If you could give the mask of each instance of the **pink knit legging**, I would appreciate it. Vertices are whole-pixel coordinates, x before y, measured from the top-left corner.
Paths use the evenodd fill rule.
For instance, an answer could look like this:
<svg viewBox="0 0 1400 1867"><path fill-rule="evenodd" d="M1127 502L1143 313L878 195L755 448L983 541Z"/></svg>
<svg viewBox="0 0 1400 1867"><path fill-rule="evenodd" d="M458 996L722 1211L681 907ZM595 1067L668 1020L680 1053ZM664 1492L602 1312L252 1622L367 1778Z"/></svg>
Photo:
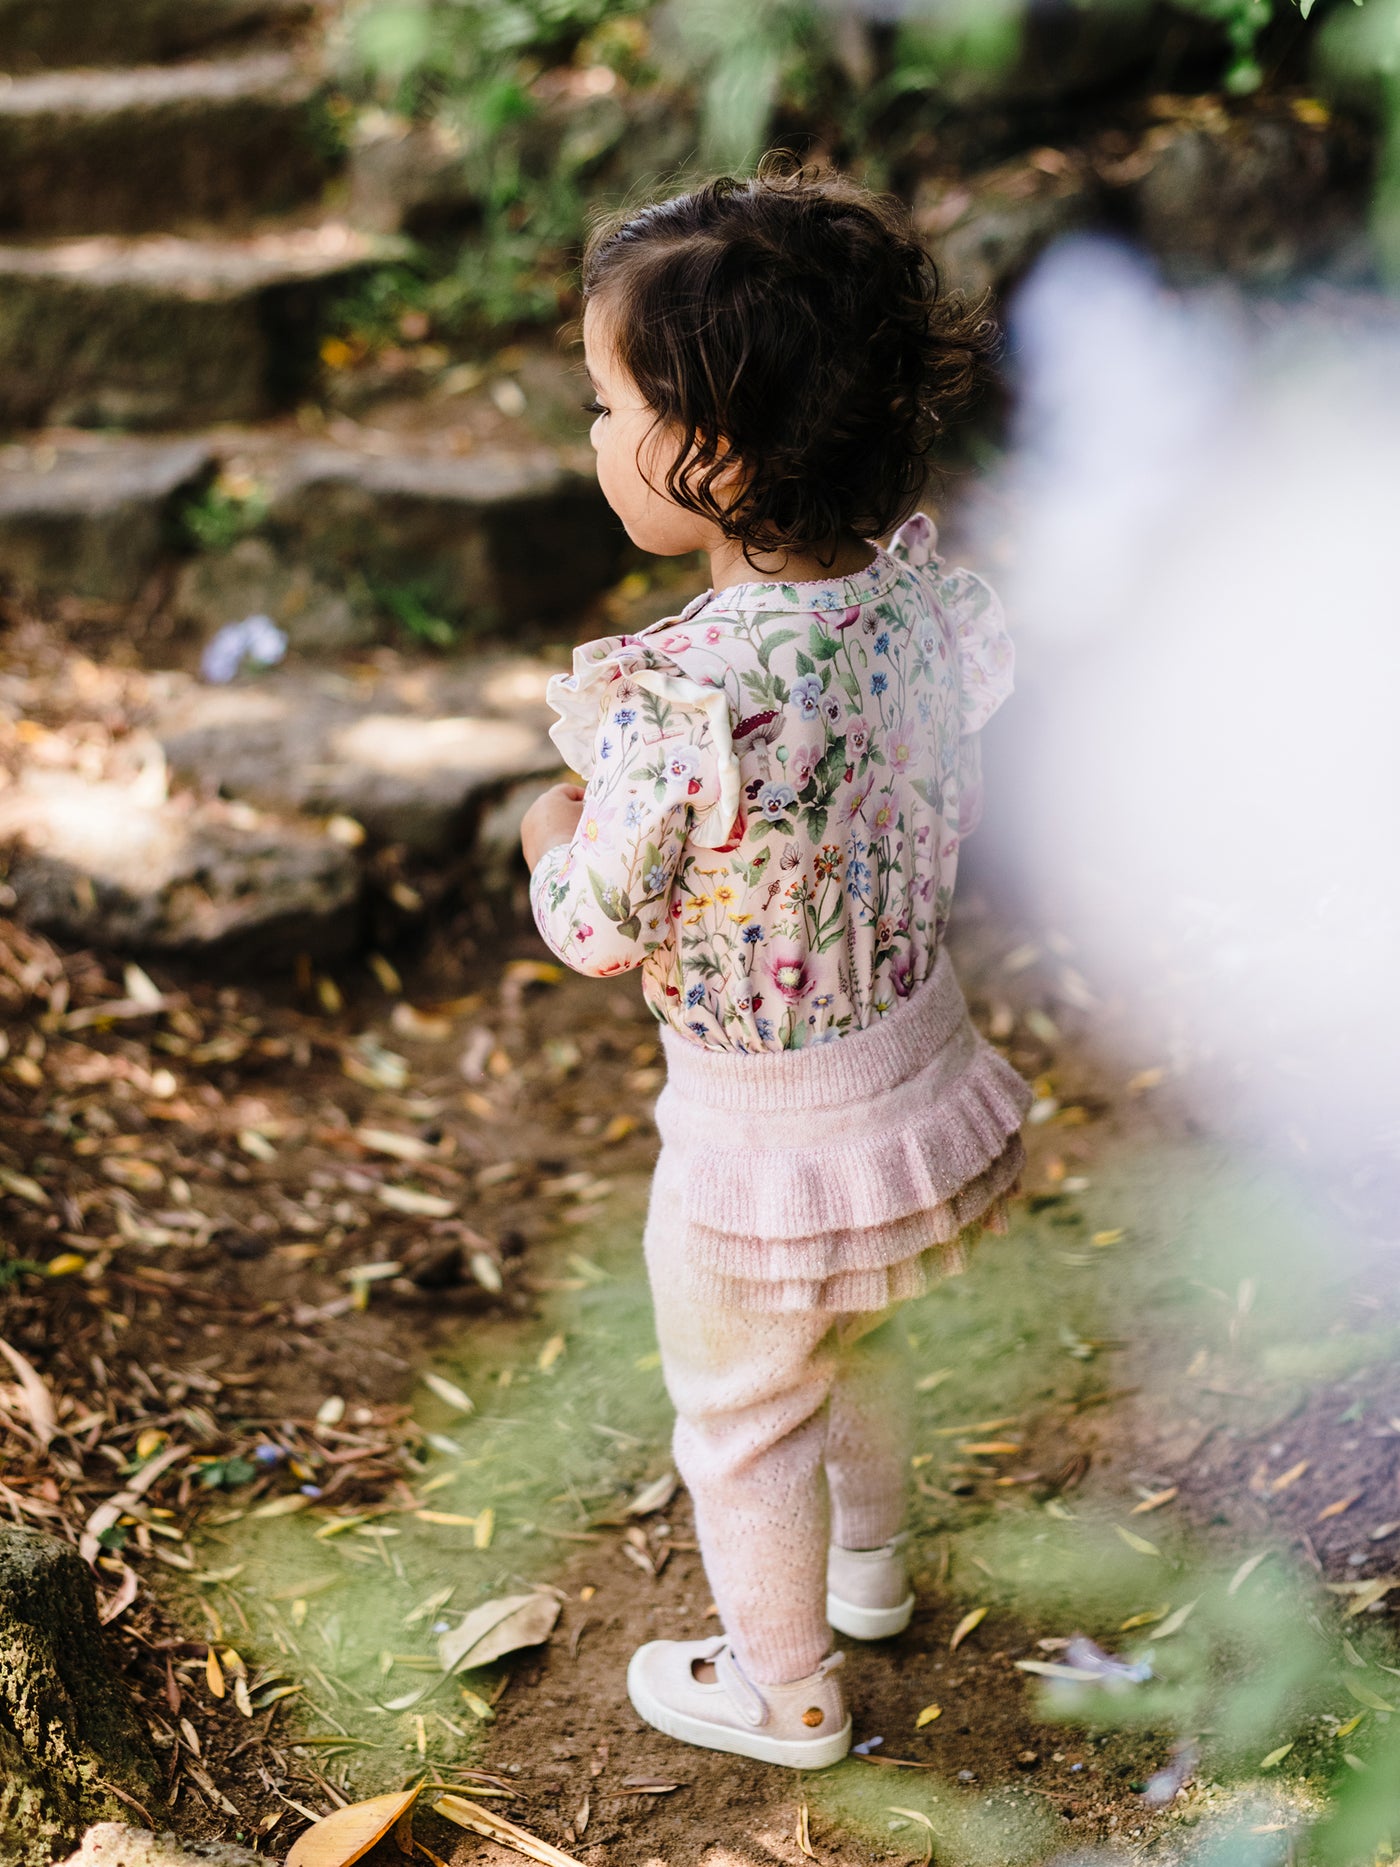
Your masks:
<svg viewBox="0 0 1400 1867"><path fill-rule="evenodd" d="M885 1315L835 1315L822 1311L764 1312L721 1310L688 1301L666 1214L671 1207L659 1173L647 1229L646 1249L665 1379L678 1415L674 1441L677 1467L691 1493L706 1576L735 1654L757 1682L784 1683L810 1674L832 1647L825 1609L827 1538L847 1548L876 1548L898 1532L903 1514L908 1412L902 1357Z"/></svg>

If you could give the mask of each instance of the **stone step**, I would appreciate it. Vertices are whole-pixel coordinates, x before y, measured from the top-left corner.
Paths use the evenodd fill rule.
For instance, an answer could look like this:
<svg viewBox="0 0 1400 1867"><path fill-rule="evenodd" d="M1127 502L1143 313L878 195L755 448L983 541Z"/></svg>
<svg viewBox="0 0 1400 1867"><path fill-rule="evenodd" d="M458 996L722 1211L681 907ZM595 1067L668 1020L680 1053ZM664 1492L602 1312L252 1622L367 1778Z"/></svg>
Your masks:
<svg viewBox="0 0 1400 1867"><path fill-rule="evenodd" d="M275 48L228 59L120 70L74 70L23 76L0 89L0 234L27 238L66 234L172 232L218 223L248 224L259 215L287 213L317 199L335 166L331 143L316 120L314 102L321 81L306 59Z"/></svg>
<svg viewBox="0 0 1400 1867"><path fill-rule="evenodd" d="M296 399L313 375L329 303L352 278L391 256L394 248L335 221L232 239L95 238L0 246L0 428L35 428L46 424L150 429L223 421L253 421Z"/></svg>
<svg viewBox="0 0 1400 1867"><path fill-rule="evenodd" d="M174 616L206 638L225 623L267 613L286 631L294 650L314 657L401 636L413 618L431 618L435 635L480 639L503 633L516 641L557 636L557 619L578 613L617 577L625 540L601 498L586 450L496 446L461 460L407 447L392 457L323 444L301 444L275 429L223 430L182 438L130 437L64 432L0 447L0 585L37 600L74 595L119 602L133 598L156 568L184 557L172 594ZM180 513L218 469L218 493L235 483L260 524L227 548L190 555L193 541Z"/></svg>
<svg viewBox="0 0 1400 1867"><path fill-rule="evenodd" d="M478 906L503 896L519 878L518 824L523 807L561 764L546 735L545 683L558 662L502 653L416 664L382 650L373 661L338 670L291 665L230 686L210 688L175 670L143 676L116 705L126 726L92 768L89 743L59 731L15 736L15 722L35 712L61 718L72 711L72 693L43 674L0 695L0 715L19 754L18 767L0 795L0 841L6 905L32 926L84 944L285 967L297 953L343 953L365 938L363 904L399 867L378 862L386 844L413 867L428 861ZM415 913L422 901L406 888L390 890L400 912Z"/></svg>
<svg viewBox="0 0 1400 1867"><path fill-rule="evenodd" d="M43 68L135 64L173 59L258 34L299 30L316 18L316 0L0 0L0 71L24 73Z"/></svg>
<svg viewBox="0 0 1400 1867"><path fill-rule="evenodd" d="M133 599L172 547L175 508L214 468L214 455L200 440L150 440L92 436L66 440L61 448L45 442L0 448L0 581L24 596L71 594L119 602Z"/></svg>
<svg viewBox="0 0 1400 1867"><path fill-rule="evenodd" d="M358 663L351 674L325 668L287 666L228 687L209 688L186 677L166 676L169 698L148 723L177 779L208 794L218 793L283 816L347 817L361 825L373 843L402 845L417 855L440 857L469 852L484 812L519 783L557 772L562 761L545 733L554 716L543 700L545 683L559 663L497 652L412 667L387 656L385 668Z"/></svg>
<svg viewBox="0 0 1400 1867"><path fill-rule="evenodd" d="M526 638L560 616L576 614L618 575L626 540L600 493L588 451L533 446L488 449L460 458L411 450L377 455L315 443L247 456L251 470L265 479L267 535L284 559L304 564L322 581L356 592L380 609L407 601L474 638L503 632L510 639Z"/></svg>
<svg viewBox="0 0 1400 1867"><path fill-rule="evenodd" d="M16 914L29 925L82 944L180 954L216 952L231 961L282 966L297 952L343 952L357 941L362 865L322 824L261 813L247 805L156 794L145 780L90 779L72 771L27 770L0 797L0 846L6 847L6 879Z"/></svg>

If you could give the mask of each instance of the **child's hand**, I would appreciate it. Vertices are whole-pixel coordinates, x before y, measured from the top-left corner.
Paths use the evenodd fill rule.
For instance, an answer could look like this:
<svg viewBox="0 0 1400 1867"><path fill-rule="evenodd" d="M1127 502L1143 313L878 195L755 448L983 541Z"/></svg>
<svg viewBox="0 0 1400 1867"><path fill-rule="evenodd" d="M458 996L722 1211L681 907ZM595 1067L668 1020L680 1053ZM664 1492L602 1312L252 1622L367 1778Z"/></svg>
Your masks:
<svg viewBox="0 0 1400 1867"><path fill-rule="evenodd" d="M527 810L521 824L521 843L527 865L532 872L542 857L552 849L571 840L579 821L584 793L576 784L558 783L541 795Z"/></svg>

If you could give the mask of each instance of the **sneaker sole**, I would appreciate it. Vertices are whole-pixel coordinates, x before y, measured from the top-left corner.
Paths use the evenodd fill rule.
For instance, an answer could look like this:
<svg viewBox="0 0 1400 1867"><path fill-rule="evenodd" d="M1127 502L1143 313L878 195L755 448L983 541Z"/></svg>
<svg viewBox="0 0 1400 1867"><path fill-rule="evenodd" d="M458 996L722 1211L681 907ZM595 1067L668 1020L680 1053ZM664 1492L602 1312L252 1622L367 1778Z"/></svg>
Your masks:
<svg viewBox="0 0 1400 1867"><path fill-rule="evenodd" d="M915 1605L915 1596L912 1592L903 1603L893 1608L876 1609L859 1606L842 1600L828 1592L826 1608L829 1625L836 1631L851 1638L867 1641L887 1639L903 1632L911 1621Z"/></svg>
<svg viewBox="0 0 1400 1867"><path fill-rule="evenodd" d="M641 1678L635 1660L629 1667L627 1682L629 1699L638 1714L646 1723L666 1735L686 1743L792 1769L820 1770L841 1761L848 1754L852 1736L852 1722L849 1716L841 1730L823 1738L782 1740L754 1731L719 1724L672 1709L653 1695Z"/></svg>

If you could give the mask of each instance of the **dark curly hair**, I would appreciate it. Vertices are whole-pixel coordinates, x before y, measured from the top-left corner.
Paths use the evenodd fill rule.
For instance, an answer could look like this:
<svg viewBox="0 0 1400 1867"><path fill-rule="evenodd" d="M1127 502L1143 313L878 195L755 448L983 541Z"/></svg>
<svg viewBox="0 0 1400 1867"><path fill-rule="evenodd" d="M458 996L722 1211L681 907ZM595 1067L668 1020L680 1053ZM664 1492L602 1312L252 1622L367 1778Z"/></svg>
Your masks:
<svg viewBox="0 0 1400 1867"><path fill-rule="evenodd" d="M823 548L848 534L877 539L911 515L926 485L929 453L951 413L969 401L997 344L988 309L945 295L904 205L840 175L770 158L752 179L718 178L685 194L618 217L593 232L583 262L583 299L606 305L618 357L662 424L675 430L679 443L663 483L672 501L716 523L748 556ZM719 490L716 479L737 462L740 473Z"/></svg>

